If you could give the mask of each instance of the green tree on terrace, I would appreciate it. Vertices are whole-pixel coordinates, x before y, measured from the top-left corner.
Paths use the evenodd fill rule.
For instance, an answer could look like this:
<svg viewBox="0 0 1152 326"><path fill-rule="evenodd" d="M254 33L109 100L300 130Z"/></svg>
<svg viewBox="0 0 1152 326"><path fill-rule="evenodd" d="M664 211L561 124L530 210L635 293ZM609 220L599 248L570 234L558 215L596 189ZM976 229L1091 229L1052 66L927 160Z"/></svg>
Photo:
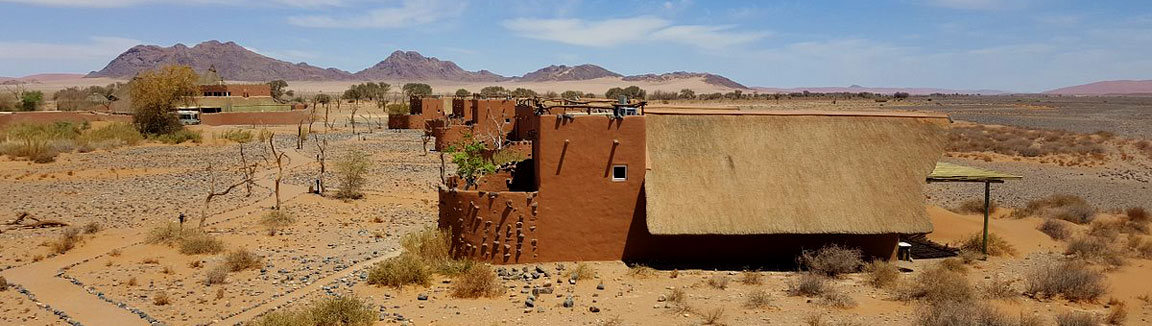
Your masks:
<svg viewBox="0 0 1152 326"><path fill-rule="evenodd" d="M272 98L277 101L281 101L282 97L286 95L285 89L288 85L286 81L282 80L274 80L267 83L270 87L271 93Z"/></svg>
<svg viewBox="0 0 1152 326"><path fill-rule="evenodd" d="M432 94L432 89L430 85L421 83L408 83L402 86L402 90L406 97L419 96L427 96Z"/></svg>
<svg viewBox="0 0 1152 326"><path fill-rule="evenodd" d="M560 92L560 97L566 99L573 99L584 96L584 93L579 91L572 90L568 90L561 93Z"/></svg>
<svg viewBox="0 0 1152 326"><path fill-rule="evenodd" d="M644 99L646 95L646 91L642 89L637 86L629 86L625 88L614 87L608 90L605 94L606 98L612 99L616 99L623 95L630 99Z"/></svg>
<svg viewBox="0 0 1152 326"><path fill-rule="evenodd" d="M493 97L506 96L509 94L508 90L500 86L488 86L481 89L479 93L483 96L488 97Z"/></svg>
<svg viewBox="0 0 1152 326"><path fill-rule="evenodd" d="M691 89L684 89L680 90L678 98L682 99L692 99L696 98L696 96L695 92Z"/></svg>
<svg viewBox="0 0 1152 326"><path fill-rule="evenodd" d="M178 106L192 104L199 90L198 85L199 77L190 66L173 65L153 70L144 71L138 74L129 85L135 112L133 116L133 123L139 132L147 134L166 134L178 131L183 128L173 111Z"/></svg>
<svg viewBox="0 0 1152 326"><path fill-rule="evenodd" d="M467 186L473 186L478 178L483 175L495 172L496 167L491 161L484 158L483 153L487 148L484 142L474 139L472 134L466 134L463 140L457 145L453 145L447 148L445 152L450 154L452 163L457 164L457 175L466 182Z"/></svg>
<svg viewBox="0 0 1152 326"><path fill-rule="evenodd" d="M515 88L511 93L512 96L517 97L534 97L538 95L535 91L529 89L523 88Z"/></svg>
<svg viewBox="0 0 1152 326"><path fill-rule="evenodd" d="M465 89L461 88L456 91L455 94L456 97L467 97L471 95L471 92Z"/></svg>
<svg viewBox="0 0 1152 326"><path fill-rule="evenodd" d="M44 94L40 91L25 91L21 96L21 109L24 111L35 111L44 101Z"/></svg>

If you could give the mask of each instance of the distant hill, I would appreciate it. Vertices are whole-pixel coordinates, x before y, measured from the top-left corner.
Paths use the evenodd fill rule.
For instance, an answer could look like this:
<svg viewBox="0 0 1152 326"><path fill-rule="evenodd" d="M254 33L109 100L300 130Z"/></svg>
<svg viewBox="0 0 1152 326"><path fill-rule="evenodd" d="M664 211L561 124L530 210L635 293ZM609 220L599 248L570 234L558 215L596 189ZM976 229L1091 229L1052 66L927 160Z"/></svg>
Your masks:
<svg viewBox="0 0 1152 326"><path fill-rule="evenodd" d="M719 87L747 89L747 87L722 76L708 73L693 73L681 72L625 76L593 64L585 64L573 66L553 65L519 76L503 76L486 70L472 71L464 70L453 62L432 57L426 57L415 51L396 51L383 60L369 68L353 73L337 69L312 66L305 63L291 63L261 55L233 42L222 42L211 40L189 47L179 43L168 48L155 45L137 45L116 57L101 70L88 73L87 77L131 78L142 71L173 64L188 65L203 74L214 66L223 79L234 81L265 81L278 79L306 81L361 80L405 81L499 82L547 82L577 81L607 78L619 78L623 81L665 82L700 78L704 83Z"/></svg>
<svg viewBox="0 0 1152 326"><path fill-rule="evenodd" d="M474 72L464 70L451 61L442 61L433 57L426 57L415 51L395 51L389 57L373 66L356 73L350 76L355 79L370 80L394 80L417 81L440 80L474 82L489 81L493 82L509 79L506 77L498 75L485 70Z"/></svg>
<svg viewBox="0 0 1152 326"><path fill-rule="evenodd" d="M908 93L914 95L927 95L936 93L945 94L970 94L993 95L1008 94L1012 92L988 89L972 90L964 90L933 88L908 88L874 87L866 87L858 85L854 85L847 87L808 87L786 88L777 88L757 87L752 89L762 93L790 93L807 91L817 93L857 93L864 92L882 94L892 94L898 92Z"/></svg>
<svg viewBox="0 0 1152 326"><path fill-rule="evenodd" d="M1104 81L1074 86L1056 89L1043 92L1045 94L1068 95L1114 95L1137 94L1152 94L1152 80L1116 80L1114 81Z"/></svg>
<svg viewBox="0 0 1152 326"><path fill-rule="evenodd" d="M706 83L719 86L740 89L750 89L744 85L722 76L708 73L695 73L678 71L678 72L659 74L649 74L629 76L621 78L626 81L667 82L682 79L702 78Z"/></svg>
<svg viewBox="0 0 1152 326"><path fill-rule="evenodd" d="M621 77L622 75L608 70L599 66L590 64L576 65L578 66L551 65L526 74L515 79L519 81L527 81L531 82L538 81L574 81L595 79L609 77Z"/></svg>
<svg viewBox="0 0 1152 326"><path fill-rule="evenodd" d="M163 47L152 45L139 45L131 48L114 59L102 69L88 74L89 77L131 78L141 71L174 64L187 65L202 73L214 66L225 80L264 81L277 79L296 80L331 80L346 79L351 74L341 70L330 68L326 69L302 63L295 64L261 55L232 42L223 43L214 40L201 43L190 48L182 44L177 44L171 47Z"/></svg>

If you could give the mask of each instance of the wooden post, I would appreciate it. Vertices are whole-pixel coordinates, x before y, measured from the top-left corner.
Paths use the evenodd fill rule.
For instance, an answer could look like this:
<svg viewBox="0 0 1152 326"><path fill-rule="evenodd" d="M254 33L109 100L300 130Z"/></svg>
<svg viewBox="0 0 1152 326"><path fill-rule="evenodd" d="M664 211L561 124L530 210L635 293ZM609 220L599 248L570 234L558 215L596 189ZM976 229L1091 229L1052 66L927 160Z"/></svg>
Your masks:
<svg viewBox="0 0 1152 326"><path fill-rule="evenodd" d="M983 230L982 249L982 253L986 256L988 253L988 244L989 222L991 206L990 205L990 182L985 180L984 203L984 219Z"/></svg>

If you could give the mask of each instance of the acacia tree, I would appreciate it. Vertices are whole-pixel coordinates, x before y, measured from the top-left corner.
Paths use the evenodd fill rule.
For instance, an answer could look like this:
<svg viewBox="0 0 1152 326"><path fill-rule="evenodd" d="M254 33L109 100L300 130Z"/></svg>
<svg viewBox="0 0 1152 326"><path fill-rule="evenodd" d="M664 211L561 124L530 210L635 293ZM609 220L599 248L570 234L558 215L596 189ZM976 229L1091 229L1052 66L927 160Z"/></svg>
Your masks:
<svg viewBox="0 0 1152 326"><path fill-rule="evenodd" d="M188 66L173 65L141 72L129 85L134 108L133 123L139 132L147 134L166 134L181 130L182 126L173 111L179 105L188 105L194 103L194 97L198 91L198 75Z"/></svg>
<svg viewBox="0 0 1152 326"><path fill-rule="evenodd" d="M421 83L409 83L402 86L402 90L406 97L419 96L427 96L432 94L432 89L430 85Z"/></svg>
<svg viewBox="0 0 1152 326"><path fill-rule="evenodd" d="M468 90L461 88L456 91L455 94L456 97L467 97L471 95L471 91L470 93Z"/></svg>
<svg viewBox="0 0 1152 326"><path fill-rule="evenodd" d="M278 102L283 102L282 97L286 94L285 89L288 85L286 81L282 80L274 80L267 83L269 86L271 91L271 95L274 100Z"/></svg>
<svg viewBox="0 0 1152 326"><path fill-rule="evenodd" d="M508 90L500 86L488 86L481 89L479 93L483 96L488 97L508 96Z"/></svg>

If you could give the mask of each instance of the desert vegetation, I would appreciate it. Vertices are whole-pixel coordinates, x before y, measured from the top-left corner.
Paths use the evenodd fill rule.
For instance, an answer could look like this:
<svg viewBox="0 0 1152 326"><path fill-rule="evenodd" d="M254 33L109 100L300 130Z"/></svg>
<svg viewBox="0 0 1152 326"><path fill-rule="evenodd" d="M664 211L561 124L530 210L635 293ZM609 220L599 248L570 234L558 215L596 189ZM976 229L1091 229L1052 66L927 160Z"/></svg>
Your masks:
<svg viewBox="0 0 1152 326"><path fill-rule="evenodd" d="M404 236L401 242L404 252L398 256L385 260L369 270L367 280L369 284L399 288L409 285L429 286L433 274L455 277L457 283L451 291L457 296L470 298L474 297L499 295L503 292L490 267L467 259L455 259L449 251L448 235L443 231L432 229L427 229Z"/></svg>
<svg viewBox="0 0 1152 326"><path fill-rule="evenodd" d="M335 196L336 198L349 200L352 199L359 199L363 197L363 186L366 181L366 175L370 165L369 157L361 151L353 150L338 159L335 163L335 170L337 178L340 183L340 187Z"/></svg>
<svg viewBox="0 0 1152 326"><path fill-rule="evenodd" d="M88 152L98 149L108 150L123 146L131 146L139 143L145 138L128 124L120 123L114 123L95 128L86 123L78 124L67 122L56 122L54 123L27 123L19 124L9 127L5 132L6 137L4 142L0 143L0 154L7 155L13 158L22 158L38 163L46 163L53 162L60 153L71 152Z"/></svg>
<svg viewBox="0 0 1152 326"><path fill-rule="evenodd" d="M1104 145L1115 137L1109 133L1101 132L1090 134L1082 134L1058 130L1033 129L1005 126L990 126L977 124L956 126L950 129L947 151L955 153L969 153L988 152L1011 156L1026 157L1038 157L1063 155L1069 158L1058 162L1062 165L1089 165L1090 160L1103 161L1108 148Z"/></svg>
<svg viewBox="0 0 1152 326"><path fill-rule="evenodd" d="M298 309L284 309L266 314L262 317L245 324L251 326L327 326L331 325L350 326L365 326L372 325L377 318L375 308L369 301L354 297L343 297L343 296L318 300Z"/></svg>

